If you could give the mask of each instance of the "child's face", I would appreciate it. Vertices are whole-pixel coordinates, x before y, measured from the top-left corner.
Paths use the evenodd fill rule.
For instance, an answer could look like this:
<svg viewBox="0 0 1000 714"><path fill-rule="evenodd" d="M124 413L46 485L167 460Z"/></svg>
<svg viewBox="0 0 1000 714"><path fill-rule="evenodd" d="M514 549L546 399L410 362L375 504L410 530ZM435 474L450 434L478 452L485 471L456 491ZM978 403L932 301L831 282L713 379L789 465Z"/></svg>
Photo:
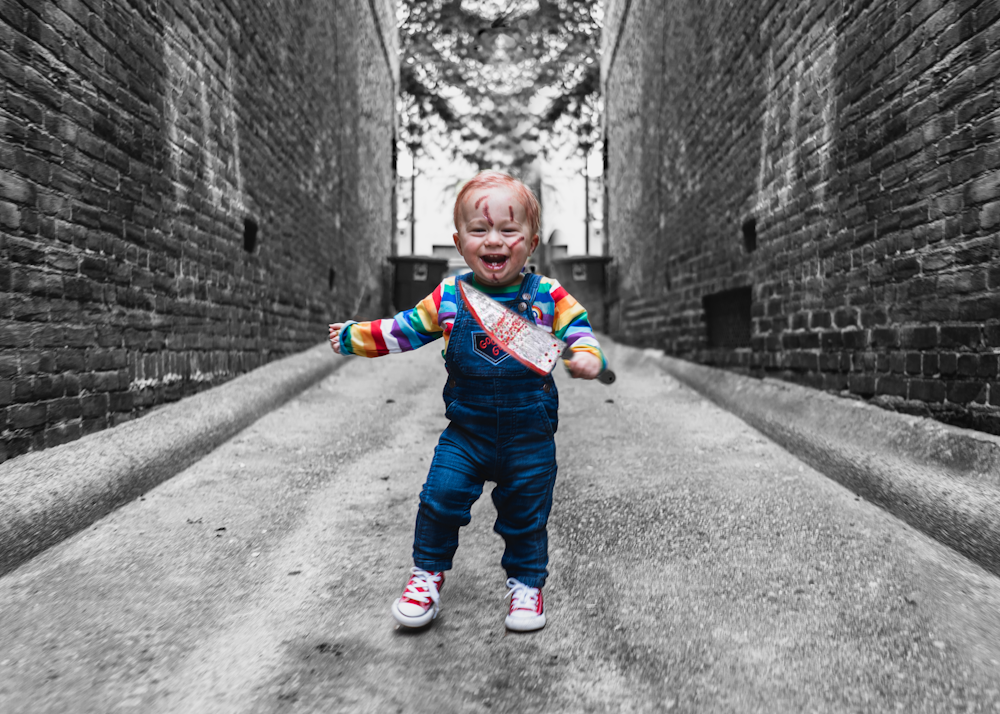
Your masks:
<svg viewBox="0 0 1000 714"><path fill-rule="evenodd" d="M511 190L506 188L489 188L470 192L459 207L459 217L458 232L453 235L456 247L474 273L478 281L484 285L505 286L521 281L521 271L538 244L538 234L527 236L528 223L525 209Z"/></svg>

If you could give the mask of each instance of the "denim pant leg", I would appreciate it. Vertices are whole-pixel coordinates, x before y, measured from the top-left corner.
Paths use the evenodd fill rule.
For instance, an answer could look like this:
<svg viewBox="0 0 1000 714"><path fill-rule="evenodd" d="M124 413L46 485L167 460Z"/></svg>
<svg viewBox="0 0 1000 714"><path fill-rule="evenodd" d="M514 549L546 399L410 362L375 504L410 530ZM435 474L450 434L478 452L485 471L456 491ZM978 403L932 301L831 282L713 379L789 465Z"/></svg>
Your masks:
<svg viewBox="0 0 1000 714"><path fill-rule="evenodd" d="M509 577L513 577L530 587L543 587L547 576L548 551L547 522L553 502L552 495L557 473L554 439L550 435L529 433L519 437L507 445L510 458L506 462L506 473L499 479L491 496L499 514L493 529L504 538L506 547L501 563Z"/></svg>
<svg viewBox="0 0 1000 714"><path fill-rule="evenodd" d="M428 571L451 570L453 558L458 546L459 529L471 522L471 507L482 493L484 482L477 465L476 448L461 429L451 425L442 433L421 494L415 529L413 556L414 565Z"/></svg>

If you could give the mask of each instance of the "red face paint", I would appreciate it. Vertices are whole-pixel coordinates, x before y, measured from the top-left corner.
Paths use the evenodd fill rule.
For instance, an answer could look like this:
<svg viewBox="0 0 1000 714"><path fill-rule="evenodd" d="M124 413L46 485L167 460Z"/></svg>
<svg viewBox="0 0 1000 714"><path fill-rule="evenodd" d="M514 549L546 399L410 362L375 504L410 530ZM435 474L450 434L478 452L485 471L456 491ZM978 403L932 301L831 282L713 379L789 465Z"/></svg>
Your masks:
<svg viewBox="0 0 1000 714"><path fill-rule="evenodd" d="M489 213L488 203L484 205L484 214L488 223L491 227L494 226L494 222Z"/></svg>
<svg viewBox="0 0 1000 714"><path fill-rule="evenodd" d="M511 221L514 221L514 215L513 211L512 206L508 206L509 210L510 218Z"/></svg>
<svg viewBox="0 0 1000 714"><path fill-rule="evenodd" d="M475 209L478 209L480 203L486 199L488 197L484 196L482 197L481 197L476 201L474 205Z"/></svg>
<svg viewBox="0 0 1000 714"><path fill-rule="evenodd" d="M517 246L520 242L524 241L524 236L519 236L511 245L510 243L510 248L513 248Z"/></svg>

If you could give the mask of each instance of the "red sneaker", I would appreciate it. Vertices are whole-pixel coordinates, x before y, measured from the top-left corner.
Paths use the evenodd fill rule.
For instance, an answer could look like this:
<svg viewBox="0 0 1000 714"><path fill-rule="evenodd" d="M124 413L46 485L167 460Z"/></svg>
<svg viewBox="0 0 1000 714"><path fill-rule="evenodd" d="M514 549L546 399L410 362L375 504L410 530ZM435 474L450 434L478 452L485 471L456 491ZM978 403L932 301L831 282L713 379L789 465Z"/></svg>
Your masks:
<svg viewBox="0 0 1000 714"><path fill-rule="evenodd" d="M511 596L510 609L505 621L505 625L508 629L516 631L531 631L540 629L545 626L545 616L541 589L529 587L514 578L508 578L506 585L510 589L507 594Z"/></svg>
<svg viewBox="0 0 1000 714"><path fill-rule="evenodd" d="M444 581L444 572L429 572L414 566L411 571L412 575L401 597L393 603L391 610L394 618L403 626L415 628L424 626L436 617L439 611L439 593Z"/></svg>

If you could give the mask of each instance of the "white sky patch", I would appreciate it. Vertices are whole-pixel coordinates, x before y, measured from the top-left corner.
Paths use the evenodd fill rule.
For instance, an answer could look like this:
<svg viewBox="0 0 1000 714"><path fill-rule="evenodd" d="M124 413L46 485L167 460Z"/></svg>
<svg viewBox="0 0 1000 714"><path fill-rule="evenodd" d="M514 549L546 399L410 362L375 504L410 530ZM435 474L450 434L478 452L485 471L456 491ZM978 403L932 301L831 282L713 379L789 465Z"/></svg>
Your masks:
<svg viewBox="0 0 1000 714"><path fill-rule="evenodd" d="M539 3L535 0L462 0L461 9L466 12L491 20L503 14L507 14L513 17L519 16L526 13L535 12L539 9Z"/></svg>

